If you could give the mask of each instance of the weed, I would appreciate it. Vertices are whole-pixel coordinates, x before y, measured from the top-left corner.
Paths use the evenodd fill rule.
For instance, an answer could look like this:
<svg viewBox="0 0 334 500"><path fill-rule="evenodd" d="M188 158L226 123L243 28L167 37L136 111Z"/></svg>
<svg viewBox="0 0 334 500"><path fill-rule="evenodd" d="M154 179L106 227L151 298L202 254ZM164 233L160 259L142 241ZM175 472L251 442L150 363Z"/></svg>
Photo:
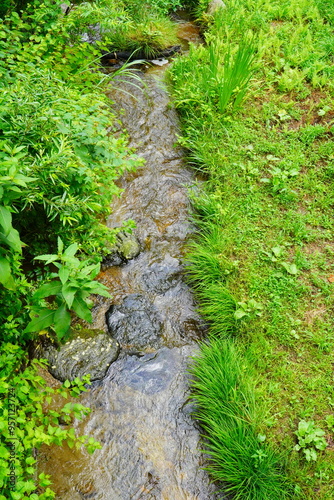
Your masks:
<svg viewBox="0 0 334 500"><path fill-rule="evenodd" d="M324 437L325 432L319 428L317 428L314 421L309 421L301 420L298 425L298 429L295 433L298 439L298 444L295 445L294 449L297 451L302 450L305 455L306 461L317 461L317 450L324 450L328 445Z"/></svg>

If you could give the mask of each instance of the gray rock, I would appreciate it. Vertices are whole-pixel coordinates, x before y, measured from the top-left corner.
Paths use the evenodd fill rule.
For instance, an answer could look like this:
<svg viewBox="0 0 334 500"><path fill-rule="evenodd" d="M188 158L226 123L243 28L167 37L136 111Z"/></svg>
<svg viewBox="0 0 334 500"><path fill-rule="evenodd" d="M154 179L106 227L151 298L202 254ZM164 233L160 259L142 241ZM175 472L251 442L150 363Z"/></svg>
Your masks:
<svg viewBox="0 0 334 500"><path fill-rule="evenodd" d="M207 10L208 15L212 15L220 9L222 8L226 8L226 7L225 3L221 0L211 0L209 3Z"/></svg>
<svg viewBox="0 0 334 500"><path fill-rule="evenodd" d="M147 291L151 292L160 293L158 294L165 293L169 289L175 286L179 282L182 280L181 276L182 268L178 260L167 255L162 263L154 263L143 273L142 278L145 287Z"/></svg>
<svg viewBox="0 0 334 500"><path fill-rule="evenodd" d="M131 294L126 297L120 305L112 305L106 313L106 318L109 331L113 338L117 339L123 347L129 348L140 349L147 347L151 347L158 348L161 344L161 333L163 322L160 313L154 304L150 302L147 298L140 294Z"/></svg>
<svg viewBox="0 0 334 500"><path fill-rule="evenodd" d="M48 370L54 377L63 382L67 379L71 381L77 377L81 377L87 374L91 374L91 381L103 379L111 363L117 359L120 348L118 343L115 339L111 339L110 336L103 332L98 331L95 336L79 337L69 341L58 350L52 345L45 348L41 357L48 359L50 365Z"/></svg>

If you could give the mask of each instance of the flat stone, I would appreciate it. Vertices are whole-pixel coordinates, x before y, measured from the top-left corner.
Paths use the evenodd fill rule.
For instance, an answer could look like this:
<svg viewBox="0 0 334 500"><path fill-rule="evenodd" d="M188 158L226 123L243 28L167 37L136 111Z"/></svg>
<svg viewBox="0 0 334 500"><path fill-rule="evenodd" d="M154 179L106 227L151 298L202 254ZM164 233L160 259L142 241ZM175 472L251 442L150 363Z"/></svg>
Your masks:
<svg viewBox="0 0 334 500"><path fill-rule="evenodd" d="M90 374L92 381L103 379L110 365L117 359L120 348L118 342L107 334L103 332L93 336L85 338L81 337L77 337L63 345L58 350L52 345L46 347L41 356L49 361L50 366L48 368L52 376L61 381L69 380L71 381L78 377Z"/></svg>

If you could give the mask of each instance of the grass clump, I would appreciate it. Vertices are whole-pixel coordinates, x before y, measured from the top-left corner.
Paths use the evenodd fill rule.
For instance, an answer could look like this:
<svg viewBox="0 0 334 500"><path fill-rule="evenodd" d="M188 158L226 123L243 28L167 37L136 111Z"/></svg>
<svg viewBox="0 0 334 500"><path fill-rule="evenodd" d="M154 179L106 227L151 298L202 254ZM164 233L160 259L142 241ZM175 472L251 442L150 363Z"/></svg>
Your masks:
<svg viewBox="0 0 334 500"><path fill-rule="evenodd" d="M194 399L198 407L196 415L206 432L206 448L210 458L210 473L215 480L228 484L223 488L225 493L233 493L233 498L245 500L265 500L269 499L290 498L289 489L286 485L286 479L280 467L281 458L265 442L266 437L258 433L256 427L257 415L253 389L247 366L243 363L236 347L230 340L213 340L208 344L202 344L200 354L195 360L191 370L193 377L192 385L194 392Z"/></svg>

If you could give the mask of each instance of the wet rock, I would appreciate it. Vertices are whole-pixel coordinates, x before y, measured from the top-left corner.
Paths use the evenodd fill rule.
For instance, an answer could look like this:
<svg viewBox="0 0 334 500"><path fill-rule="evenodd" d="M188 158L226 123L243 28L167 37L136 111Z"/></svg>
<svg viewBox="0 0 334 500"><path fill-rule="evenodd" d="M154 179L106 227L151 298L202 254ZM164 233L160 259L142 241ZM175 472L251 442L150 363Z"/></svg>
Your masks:
<svg viewBox="0 0 334 500"><path fill-rule="evenodd" d="M162 263L154 263L143 273L142 278L143 283L147 291L158 293L160 294L165 292L172 287L175 286L180 279L182 268L180 265L179 260L167 255Z"/></svg>
<svg viewBox="0 0 334 500"><path fill-rule="evenodd" d="M124 347L129 346L140 349L147 347L153 347L158 348L161 344L161 333L163 322L160 313L154 304L141 294L131 294L126 297L120 305L112 305L106 313L106 318L109 331L113 338L117 339L120 344Z"/></svg>
<svg viewBox="0 0 334 500"><path fill-rule="evenodd" d="M55 378L63 382L67 379L71 381L77 377L81 377L87 374L91 374L91 381L103 379L111 363L117 359L120 348L118 343L115 339L111 339L106 333L99 331L94 336L78 337L68 342L57 350L54 346L50 345L45 348L41 357L48 359L50 364L49 371ZM94 330L89 331L94 333Z"/></svg>
<svg viewBox="0 0 334 500"><path fill-rule="evenodd" d="M106 256L102 265L102 270L112 266L119 266L126 263L134 258L138 256L141 250L140 243L138 239L135 235L120 232L117 236L117 240L110 254Z"/></svg>
<svg viewBox="0 0 334 500"><path fill-rule="evenodd" d="M226 7L225 3L221 0L211 0L209 3L207 10L208 15L212 15L222 8L226 8Z"/></svg>
<svg viewBox="0 0 334 500"><path fill-rule="evenodd" d="M140 244L137 238L132 234L119 233L117 236L118 241L117 243L118 253L127 261L132 259L139 255L140 251Z"/></svg>

